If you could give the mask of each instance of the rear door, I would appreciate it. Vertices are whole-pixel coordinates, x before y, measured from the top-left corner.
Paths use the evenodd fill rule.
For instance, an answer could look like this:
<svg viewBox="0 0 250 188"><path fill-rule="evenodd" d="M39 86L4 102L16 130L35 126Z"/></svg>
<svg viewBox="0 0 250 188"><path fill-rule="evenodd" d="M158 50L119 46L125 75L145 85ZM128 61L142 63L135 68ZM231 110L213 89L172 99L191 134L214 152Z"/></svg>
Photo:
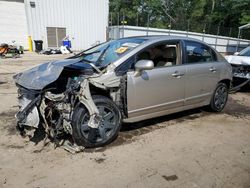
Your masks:
<svg viewBox="0 0 250 188"><path fill-rule="evenodd" d="M216 55L214 51L208 46L202 43L197 42L193 41L185 41L185 52L186 76L185 99L185 105L188 105L206 102L210 101L211 96L219 80L220 70L219 64L217 62Z"/></svg>

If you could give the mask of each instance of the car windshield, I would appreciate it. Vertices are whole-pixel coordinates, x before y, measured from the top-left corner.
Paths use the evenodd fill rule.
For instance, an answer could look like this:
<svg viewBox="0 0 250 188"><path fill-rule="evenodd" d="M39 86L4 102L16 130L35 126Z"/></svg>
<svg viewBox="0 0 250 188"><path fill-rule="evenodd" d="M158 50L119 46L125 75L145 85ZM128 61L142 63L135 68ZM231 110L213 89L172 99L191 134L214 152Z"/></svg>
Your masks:
<svg viewBox="0 0 250 188"><path fill-rule="evenodd" d="M85 51L81 53L80 54L80 58L81 56L82 60L87 62L92 63L97 66L106 66L113 62L117 60L122 56L132 50L146 41L146 39L124 38L126 39L122 39L114 40L104 43Z"/></svg>
<svg viewBox="0 0 250 188"><path fill-rule="evenodd" d="M242 50L239 54L241 56L250 56L250 46Z"/></svg>

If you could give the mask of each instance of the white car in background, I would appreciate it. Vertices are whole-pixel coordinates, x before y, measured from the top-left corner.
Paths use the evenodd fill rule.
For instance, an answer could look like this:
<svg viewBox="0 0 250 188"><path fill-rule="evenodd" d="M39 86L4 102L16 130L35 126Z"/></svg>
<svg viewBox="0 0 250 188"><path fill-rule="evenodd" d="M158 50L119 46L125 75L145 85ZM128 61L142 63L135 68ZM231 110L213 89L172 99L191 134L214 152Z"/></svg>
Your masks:
<svg viewBox="0 0 250 188"><path fill-rule="evenodd" d="M226 56L225 57L228 62L232 65L233 71L233 75L234 79L250 79L250 46L248 46L248 47L244 49L240 52L236 52L234 55Z"/></svg>

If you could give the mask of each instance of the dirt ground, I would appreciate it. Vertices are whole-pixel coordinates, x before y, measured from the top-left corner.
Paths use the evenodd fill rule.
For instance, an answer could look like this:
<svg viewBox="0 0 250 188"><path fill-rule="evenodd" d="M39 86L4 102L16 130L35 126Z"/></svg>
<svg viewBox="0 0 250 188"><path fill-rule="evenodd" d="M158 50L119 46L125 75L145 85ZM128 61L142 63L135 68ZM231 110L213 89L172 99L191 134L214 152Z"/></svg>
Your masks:
<svg viewBox="0 0 250 188"><path fill-rule="evenodd" d="M11 77L16 73L45 61L65 58L65 55L53 55L49 56L26 53L22 58L0 60L0 188L25 187L47 188L70 187L167 187L184 187L207 188L216 187L233 188L250 188L250 91L243 91L230 95L228 103L224 111L217 114L207 112L202 109L197 109L129 125L124 125L118 138L110 145L104 148L90 149L74 155L67 152L61 148L54 149L53 143L43 148L42 142L36 143L25 140L16 133L14 116L17 111L16 89Z"/></svg>

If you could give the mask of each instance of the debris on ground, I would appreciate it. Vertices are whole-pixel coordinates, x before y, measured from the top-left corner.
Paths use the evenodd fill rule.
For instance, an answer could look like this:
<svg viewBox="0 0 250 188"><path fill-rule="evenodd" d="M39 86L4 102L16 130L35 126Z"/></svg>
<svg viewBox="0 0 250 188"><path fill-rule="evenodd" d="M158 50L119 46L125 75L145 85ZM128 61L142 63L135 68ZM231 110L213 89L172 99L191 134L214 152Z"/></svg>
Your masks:
<svg viewBox="0 0 250 188"><path fill-rule="evenodd" d="M67 151L73 154L75 154L83 151L85 148L81 146L75 145L77 144L72 144L70 141L66 140L63 145L63 148Z"/></svg>
<svg viewBox="0 0 250 188"><path fill-rule="evenodd" d="M60 54L68 54L72 53L72 52L69 47L65 46L61 46L60 48L51 48L44 50L40 51L39 54L47 55Z"/></svg>

